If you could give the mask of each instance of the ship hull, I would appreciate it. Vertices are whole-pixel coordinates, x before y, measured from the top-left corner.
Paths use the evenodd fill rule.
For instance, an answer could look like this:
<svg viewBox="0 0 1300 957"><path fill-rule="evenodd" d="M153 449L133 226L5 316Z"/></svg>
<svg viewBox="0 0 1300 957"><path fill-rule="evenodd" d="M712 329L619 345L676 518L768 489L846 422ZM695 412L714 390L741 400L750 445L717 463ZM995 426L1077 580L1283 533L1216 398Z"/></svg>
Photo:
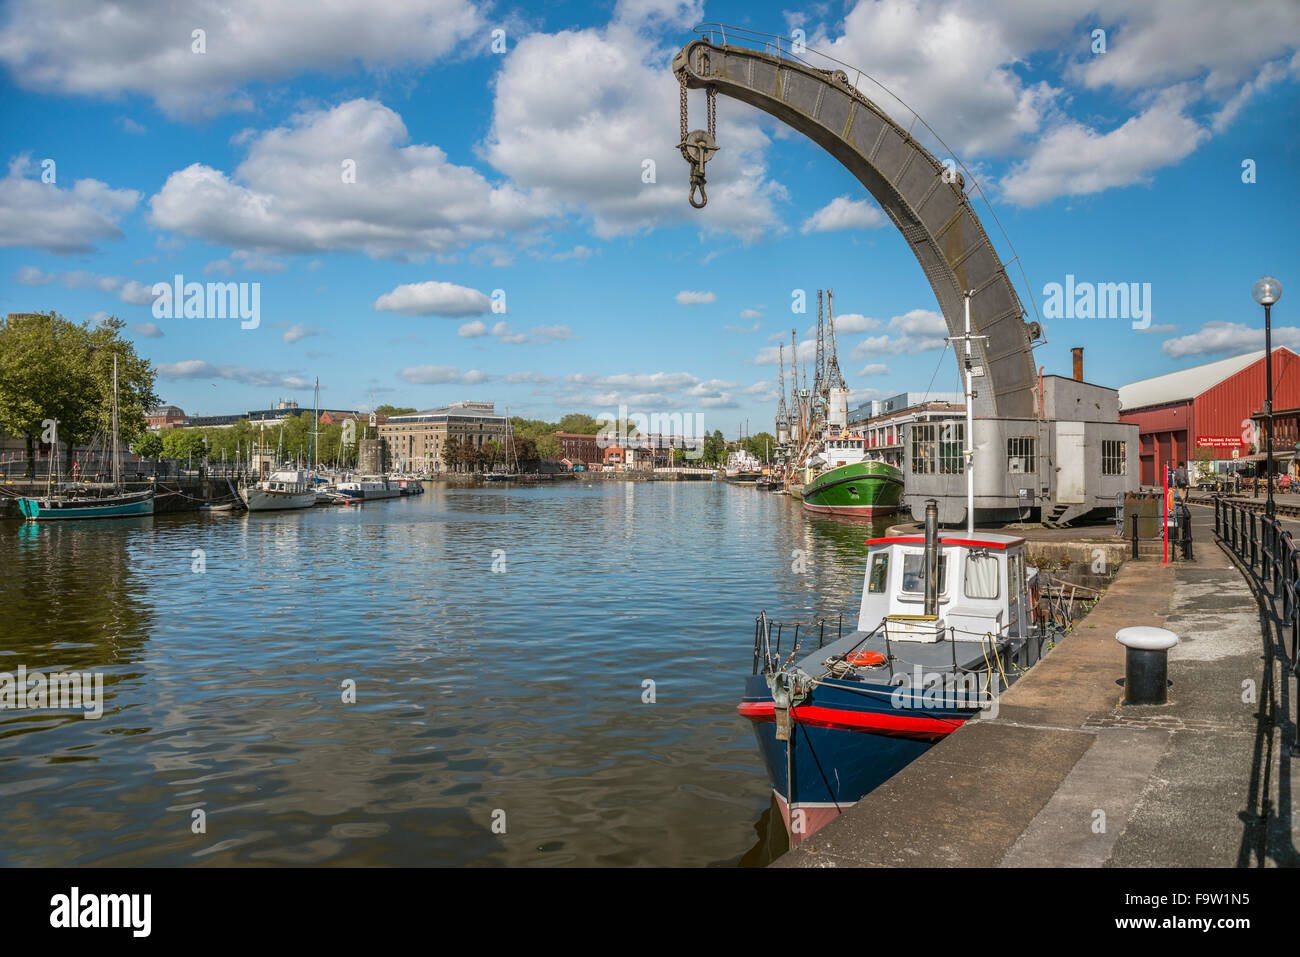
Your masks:
<svg viewBox="0 0 1300 957"><path fill-rule="evenodd" d="M882 682L875 695L826 681L793 710L790 742L777 739L775 705L763 675L748 678L744 699L736 710L750 721L792 844L797 845L897 773L978 712L971 709L920 707L893 707L893 686Z"/></svg>
<svg viewBox="0 0 1300 957"><path fill-rule="evenodd" d="M857 517L868 517L897 511L903 500L903 477L899 470L883 462L858 462L829 470L817 476L805 485L803 491L803 506L811 513Z"/></svg>
<svg viewBox="0 0 1300 957"><path fill-rule="evenodd" d="M246 487L240 490L240 495L249 511L265 511L298 509L314 506L316 499L315 489L302 492L289 492L269 491L254 487Z"/></svg>
<svg viewBox="0 0 1300 957"><path fill-rule="evenodd" d="M28 521L118 518L145 516L154 514L154 492L150 490L144 493L108 497L100 500L70 500L23 498L19 499L19 510Z"/></svg>

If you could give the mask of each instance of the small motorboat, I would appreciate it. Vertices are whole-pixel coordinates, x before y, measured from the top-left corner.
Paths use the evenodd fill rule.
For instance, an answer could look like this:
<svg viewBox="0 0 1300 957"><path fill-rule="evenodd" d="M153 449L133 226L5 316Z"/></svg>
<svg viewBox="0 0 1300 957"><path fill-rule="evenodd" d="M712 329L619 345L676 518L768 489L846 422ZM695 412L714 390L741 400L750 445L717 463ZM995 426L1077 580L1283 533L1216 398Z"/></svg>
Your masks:
<svg viewBox="0 0 1300 957"><path fill-rule="evenodd" d="M1041 659L1048 636L1038 613L1037 570L1027 566L1024 538L981 532L937 533L937 503L927 502L925 535L872 538L866 542L865 572L856 626L846 634L833 624L799 632L759 615L754 636L754 670L737 711L750 721L792 844L801 842L969 720L996 705L998 694Z"/></svg>

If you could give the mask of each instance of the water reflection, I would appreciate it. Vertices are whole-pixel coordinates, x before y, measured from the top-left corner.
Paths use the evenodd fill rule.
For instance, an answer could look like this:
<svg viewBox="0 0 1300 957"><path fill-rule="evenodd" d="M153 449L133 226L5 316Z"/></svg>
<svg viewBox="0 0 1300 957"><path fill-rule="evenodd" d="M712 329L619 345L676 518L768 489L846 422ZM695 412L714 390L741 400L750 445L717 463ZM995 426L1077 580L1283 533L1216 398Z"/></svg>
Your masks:
<svg viewBox="0 0 1300 957"><path fill-rule="evenodd" d="M770 793L748 724L734 710L751 658L753 618L761 608L790 621L857 609L863 545L873 526L805 516L796 500L718 483L606 483L471 488L433 487L420 497L294 513L160 515L126 522L0 523L0 588L7 599L0 668L103 670L107 710L99 722L52 712L0 712L0 858L9 864L726 865L754 863L776 848L754 831L770 832ZM206 814L206 833L193 832L194 810ZM356 704L342 703L347 682L356 682ZM647 679L654 682L655 702L643 702Z"/></svg>

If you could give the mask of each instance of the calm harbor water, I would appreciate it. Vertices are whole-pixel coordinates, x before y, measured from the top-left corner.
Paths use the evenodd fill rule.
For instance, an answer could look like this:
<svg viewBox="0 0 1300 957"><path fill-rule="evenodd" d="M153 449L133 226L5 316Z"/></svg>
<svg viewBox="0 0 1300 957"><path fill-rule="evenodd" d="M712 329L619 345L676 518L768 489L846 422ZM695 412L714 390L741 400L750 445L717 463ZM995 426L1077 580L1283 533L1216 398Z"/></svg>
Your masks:
<svg viewBox="0 0 1300 957"><path fill-rule="evenodd" d="M770 792L748 724L734 710L751 663L752 619L760 611L799 621L857 609L866 524L806 517L797 500L721 483L561 482L526 488L429 485L420 497L289 513L178 515L104 522L0 523L0 672L96 670L104 674L104 716L94 721L69 712L0 710L0 863L10 865L609 865L724 866L767 862ZM195 809L206 814L206 834L191 829ZM341 685L356 682L356 702L345 705ZM646 680L654 681L655 703L643 703Z"/></svg>

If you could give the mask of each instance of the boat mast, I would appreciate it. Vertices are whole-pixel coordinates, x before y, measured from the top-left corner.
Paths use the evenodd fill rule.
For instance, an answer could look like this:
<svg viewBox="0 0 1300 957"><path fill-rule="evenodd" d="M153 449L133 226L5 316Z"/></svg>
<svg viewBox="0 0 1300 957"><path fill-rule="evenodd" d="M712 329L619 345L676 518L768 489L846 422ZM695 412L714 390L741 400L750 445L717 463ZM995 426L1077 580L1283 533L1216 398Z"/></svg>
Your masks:
<svg viewBox="0 0 1300 957"><path fill-rule="evenodd" d="M111 423L112 433L112 473L115 492L121 492L120 465L118 451L118 370L117 355L115 351L113 358L113 383Z"/></svg>
<svg viewBox="0 0 1300 957"><path fill-rule="evenodd" d="M314 404L313 427L309 467L310 471L314 472L316 468L318 427L319 419L319 380L317 376L315 382Z"/></svg>

